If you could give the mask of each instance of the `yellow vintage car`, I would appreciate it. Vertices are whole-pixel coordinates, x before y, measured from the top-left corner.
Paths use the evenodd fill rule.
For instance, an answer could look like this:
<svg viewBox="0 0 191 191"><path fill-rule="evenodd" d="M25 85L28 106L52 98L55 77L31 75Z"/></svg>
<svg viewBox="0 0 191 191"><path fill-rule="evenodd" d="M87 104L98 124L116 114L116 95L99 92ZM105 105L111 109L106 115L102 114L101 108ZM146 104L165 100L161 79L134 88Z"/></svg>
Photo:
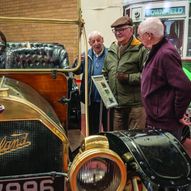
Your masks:
<svg viewBox="0 0 191 191"><path fill-rule="evenodd" d="M5 64L7 68L1 70L0 87L0 190L4 191L17 190L28 191L32 190L39 191L62 191L66 190L77 191L118 191L129 190L133 191L148 190L158 191L161 190L189 190L191 181L191 160L179 141L169 133L165 133L158 131L148 131L140 130L122 131L104 132L97 135L85 137L77 149L72 150L68 136L69 121L70 113L68 109L73 101L72 96L76 91L74 82L67 70L67 53L63 46L58 44L35 43L13 42L6 42L6 49ZM50 71L46 71L47 65L51 65ZM66 72L60 72L59 68L64 68ZM38 66L38 70L31 70L37 68Z"/></svg>
<svg viewBox="0 0 191 191"><path fill-rule="evenodd" d="M0 44L0 138L0 191L163 191L191 191L191 160L180 142L169 133L153 130L108 131L92 136L86 136L74 150L71 146L71 141L68 136L69 130L74 123L80 126L80 105L78 97L78 88L71 73L78 68L70 68L69 65L68 53L63 44L45 42L7 41L3 33L0 33L2 40ZM21 23L32 22L37 23L42 22L37 18L0 17L0 19L6 29L8 25L8 21ZM77 23L82 29L84 24L79 16L79 20L52 20L44 19L43 22L53 22L53 24L61 23L67 25L67 30L70 23ZM81 29L76 33L81 34Z"/></svg>

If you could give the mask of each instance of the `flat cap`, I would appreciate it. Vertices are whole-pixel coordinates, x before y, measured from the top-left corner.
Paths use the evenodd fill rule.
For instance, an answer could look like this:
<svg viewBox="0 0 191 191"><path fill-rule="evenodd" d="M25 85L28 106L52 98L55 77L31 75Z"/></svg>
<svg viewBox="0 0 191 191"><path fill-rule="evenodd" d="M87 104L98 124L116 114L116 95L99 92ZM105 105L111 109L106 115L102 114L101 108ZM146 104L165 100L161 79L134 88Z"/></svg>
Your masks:
<svg viewBox="0 0 191 191"><path fill-rule="evenodd" d="M132 19L129 17L127 16L123 16L119 18L111 25L111 28L120 27L120 26L127 25L132 26L133 24Z"/></svg>

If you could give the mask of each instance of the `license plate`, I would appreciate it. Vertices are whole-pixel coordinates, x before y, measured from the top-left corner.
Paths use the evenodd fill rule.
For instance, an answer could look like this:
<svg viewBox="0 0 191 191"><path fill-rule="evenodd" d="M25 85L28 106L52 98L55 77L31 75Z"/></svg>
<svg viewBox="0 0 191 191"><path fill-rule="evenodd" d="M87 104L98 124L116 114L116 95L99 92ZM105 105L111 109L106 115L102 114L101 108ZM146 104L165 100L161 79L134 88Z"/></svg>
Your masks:
<svg viewBox="0 0 191 191"><path fill-rule="evenodd" d="M40 176L42 175L36 176L27 175L24 177L18 177L20 176L14 177L10 177L6 179L7 178L0 179L0 191L64 191L64 181L64 176L58 175L53 175L55 176L49 175L45 176L47 175Z"/></svg>

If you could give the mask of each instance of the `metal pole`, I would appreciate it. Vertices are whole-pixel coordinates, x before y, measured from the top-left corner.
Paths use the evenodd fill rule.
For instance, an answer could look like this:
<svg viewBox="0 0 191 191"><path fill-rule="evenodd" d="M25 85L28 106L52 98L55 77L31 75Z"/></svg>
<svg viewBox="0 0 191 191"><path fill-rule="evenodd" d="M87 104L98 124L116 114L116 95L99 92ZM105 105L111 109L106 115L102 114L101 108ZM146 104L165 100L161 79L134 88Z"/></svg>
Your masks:
<svg viewBox="0 0 191 191"><path fill-rule="evenodd" d="M89 104L88 95L88 54L87 56L88 52L88 48L87 44L86 44L85 49L85 121L86 127L85 136L89 136L89 113L88 108ZM84 28L84 33L85 39L84 37L85 43L86 43L87 43L87 39L86 35L85 30Z"/></svg>
<svg viewBox="0 0 191 191"><path fill-rule="evenodd" d="M133 191L139 191L138 187L137 180L134 176L132 180L133 187Z"/></svg>
<svg viewBox="0 0 191 191"><path fill-rule="evenodd" d="M107 131L110 131L110 109L107 109Z"/></svg>
<svg viewBox="0 0 191 191"><path fill-rule="evenodd" d="M103 131L102 124L103 108L103 103L101 99L100 103L100 107L99 120L99 132L102 132Z"/></svg>

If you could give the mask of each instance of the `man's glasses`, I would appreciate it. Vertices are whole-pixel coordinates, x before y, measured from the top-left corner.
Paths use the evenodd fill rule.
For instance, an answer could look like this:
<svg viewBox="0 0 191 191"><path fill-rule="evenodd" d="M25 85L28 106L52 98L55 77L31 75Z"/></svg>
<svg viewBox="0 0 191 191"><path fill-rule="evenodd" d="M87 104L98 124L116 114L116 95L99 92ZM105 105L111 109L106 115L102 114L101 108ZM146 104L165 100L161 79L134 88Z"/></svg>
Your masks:
<svg viewBox="0 0 191 191"><path fill-rule="evenodd" d="M125 30L130 28L132 27L125 27L121 28L118 28L112 29L113 34L114 33L118 33L116 32L121 33L125 31Z"/></svg>
<svg viewBox="0 0 191 191"><path fill-rule="evenodd" d="M142 35L138 34L137 35L136 37L138 37L136 38L142 41L142 39L146 37L146 36L151 37L152 35L152 33L144 32L146 33L140 34Z"/></svg>

